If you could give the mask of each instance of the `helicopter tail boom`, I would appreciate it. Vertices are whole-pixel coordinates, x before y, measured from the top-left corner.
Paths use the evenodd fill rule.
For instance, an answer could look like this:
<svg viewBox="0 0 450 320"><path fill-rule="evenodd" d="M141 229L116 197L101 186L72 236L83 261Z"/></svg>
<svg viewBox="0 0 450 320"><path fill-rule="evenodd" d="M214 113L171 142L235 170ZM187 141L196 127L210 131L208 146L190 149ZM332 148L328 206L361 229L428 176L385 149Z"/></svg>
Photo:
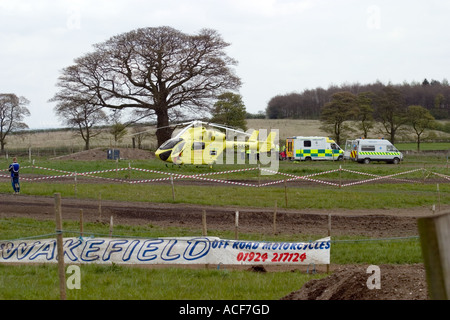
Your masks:
<svg viewBox="0 0 450 320"><path fill-rule="evenodd" d="M262 152L268 152L275 148L275 144L276 132L270 132L267 138L263 143L261 140L259 147L259 151Z"/></svg>

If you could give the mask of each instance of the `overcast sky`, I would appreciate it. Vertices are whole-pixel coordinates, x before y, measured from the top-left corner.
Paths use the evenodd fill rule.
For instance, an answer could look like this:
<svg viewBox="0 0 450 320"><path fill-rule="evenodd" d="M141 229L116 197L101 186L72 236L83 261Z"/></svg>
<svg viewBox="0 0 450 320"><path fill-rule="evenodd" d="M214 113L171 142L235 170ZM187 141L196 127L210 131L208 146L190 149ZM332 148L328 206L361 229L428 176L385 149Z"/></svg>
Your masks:
<svg viewBox="0 0 450 320"><path fill-rule="evenodd" d="M61 70L72 64L74 59L93 50L92 45L106 40L115 35L143 27L170 26L183 32L193 34L204 28L216 29L229 44L228 55L238 61L236 72L243 82L240 92L248 112L264 111L269 100L276 95L347 83L371 83L376 81L397 83L419 81L425 78L438 80L449 79L450 39L450 1L434 0L421 1L309 0L131 0L0 0L0 93L14 93L30 100L29 109L32 115L24 120L33 129L62 127L61 123L54 115L54 104L47 101L58 91L55 85Z"/></svg>

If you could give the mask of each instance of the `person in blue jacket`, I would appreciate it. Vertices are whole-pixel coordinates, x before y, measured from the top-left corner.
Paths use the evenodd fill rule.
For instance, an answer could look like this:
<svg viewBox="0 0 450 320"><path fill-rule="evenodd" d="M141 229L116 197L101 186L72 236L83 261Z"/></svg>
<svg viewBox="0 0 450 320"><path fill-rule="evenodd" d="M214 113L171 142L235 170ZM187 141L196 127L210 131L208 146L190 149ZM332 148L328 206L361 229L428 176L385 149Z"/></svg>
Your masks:
<svg viewBox="0 0 450 320"><path fill-rule="evenodd" d="M20 166L18 162L16 157L13 158L13 164L12 162L9 166L9 170L11 173L11 181L14 192L17 194L20 192L19 173Z"/></svg>

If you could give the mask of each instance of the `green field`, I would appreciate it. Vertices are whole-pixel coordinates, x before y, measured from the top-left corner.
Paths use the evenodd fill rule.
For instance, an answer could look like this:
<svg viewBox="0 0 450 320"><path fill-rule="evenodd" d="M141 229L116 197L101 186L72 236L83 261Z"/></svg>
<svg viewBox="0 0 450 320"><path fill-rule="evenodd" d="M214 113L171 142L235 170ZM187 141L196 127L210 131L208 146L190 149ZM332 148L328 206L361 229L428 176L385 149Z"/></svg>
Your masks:
<svg viewBox="0 0 450 320"><path fill-rule="evenodd" d="M158 269L114 265L81 265L81 289L67 290L67 299L96 300L126 299L149 300L161 299L172 300L277 300L291 292L297 290L307 281L326 277L327 273L317 273L301 271L284 271L263 273L238 270L229 270L225 267L213 266L198 269L182 268L171 268ZM335 237L332 246L332 264L352 264L356 263L369 264L403 264L418 263L422 261L419 240L414 237L405 239L372 241L355 237ZM58 273L56 265L46 264L44 265L0 265L0 299L59 299ZM25 232L29 236L54 233L54 221L35 221L31 219L0 219L1 238L15 239L22 237ZM198 236L201 231L175 228L162 229L151 225L144 226L115 226L115 234L149 238L161 236ZM108 233L108 227L100 223L90 223L85 226L85 234L99 235ZM78 227L76 222L66 221L63 226L68 235ZM209 230L208 234L229 238L234 236L229 232ZM252 240L261 236L255 234L241 234L240 239ZM286 236L278 235L266 239L272 241L286 241Z"/></svg>
<svg viewBox="0 0 450 320"><path fill-rule="evenodd" d="M364 183L342 187L320 183L310 182L305 188L288 182L284 183L285 175L260 175L258 170L211 175L210 178L240 181L256 185L267 182L280 182L275 185L258 188L220 184L214 186L214 197L211 196L211 186L189 185L174 179L175 201L170 183L150 183L134 184L111 182L105 179L150 179L167 177L167 173L188 174L208 174L249 168L245 165L203 167L187 166L183 167L167 166L158 161L58 161L42 158L36 159L34 168L26 161L22 161L22 176L32 175L47 176L108 170L117 168L125 170L95 174L96 178L79 179L76 183L72 176L65 177L66 182L49 180L38 182L21 181L22 194L50 196L57 192L64 197L71 197L96 199L101 193L101 198L107 200L166 202L248 207L273 207L276 200L279 206L294 209L308 208L321 209L337 208L354 209L382 209L422 207L427 210L438 201L443 205L450 205L450 185L447 180L438 180L434 173L449 175L448 161L445 154L431 155L410 155L399 166L373 163L365 165L348 162L304 163L280 162L278 172L295 176L308 176L335 184L344 184L380 176L407 173L396 177L410 181L395 181L385 180L375 183ZM310 279L324 277L324 273L314 275L303 272L274 272L264 273L222 269L214 267L196 270L175 268L151 269L118 266L82 265L82 290L68 290L68 299L189 299L202 300L209 299L276 300L299 288ZM358 237L333 237L331 264L401 264L422 263L422 257L418 238L402 239L369 239ZM23 266L0 265L0 299L59 299L57 267L53 265ZM0 240L8 240L54 233L54 222L2 217L0 221ZM115 226L114 235L144 237L188 236L201 234L201 230L174 228L160 228L149 224L140 226ZM297 240L285 235L271 235L251 234L240 234L240 239L268 241L308 241L324 235L301 234ZM96 235L108 233L108 226L100 223L93 223L85 226L86 233ZM0 193L11 193L11 187L8 179L2 178L0 182ZM232 232L208 230L208 235L229 238L234 237ZM65 220L63 228L67 230L77 230L76 222ZM154 170L160 173L128 170L128 166L148 170ZM9 162L2 158L0 168L6 168ZM435 181L439 182L439 198ZM38 167L54 169L49 171Z"/></svg>
<svg viewBox="0 0 450 320"><path fill-rule="evenodd" d="M420 150L423 151L445 151L450 152L450 142L437 142L433 143L421 143L420 146ZM400 151L416 151L417 149L417 143L397 143L396 146Z"/></svg>
<svg viewBox="0 0 450 320"><path fill-rule="evenodd" d="M66 183L53 183L53 179L36 182L21 181L22 194L51 196L55 193L61 193L62 197L97 198L126 201L174 202L206 205L225 206L235 205L245 207L259 206L264 207L272 207L276 200L280 206L293 209L310 208L326 209L331 208L359 209L364 208L402 208L433 205L436 201L436 174L449 175L448 161L442 156L430 156L422 159L417 157L406 160L400 165L379 164L363 165L352 162L301 162L279 161L278 174L264 175L265 171L260 172L255 165L218 165L211 168L207 166L166 166L159 160L137 161L62 161L45 160L35 161L35 167L22 163L21 176L33 175L57 177L61 175ZM144 182L150 179L170 178L170 174L183 175L203 175L202 178L233 181L254 186L269 184L263 187L248 187L223 183L215 183L213 195L210 186L197 179L174 179L175 201L172 195L172 188L169 180L163 182ZM71 173L83 173L101 171L91 175L94 177L75 180ZM8 179L3 179L0 185L0 192L7 193L12 190ZM444 195L450 192L448 180L443 179L439 190ZM442 204L449 204L450 199L445 196L441 198ZM397 180L376 178L394 175ZM7 167L8 163L2 159L0 167ZM144 183L129 184L130 179ZM374 178L377 183L363 183ZM195 188L187 182L196 181ZM307 188L301 187L303 183L307 183ZM391 192L395 182L395 193ZM244 169L253 169L249 171L239 171Z"/></svg>

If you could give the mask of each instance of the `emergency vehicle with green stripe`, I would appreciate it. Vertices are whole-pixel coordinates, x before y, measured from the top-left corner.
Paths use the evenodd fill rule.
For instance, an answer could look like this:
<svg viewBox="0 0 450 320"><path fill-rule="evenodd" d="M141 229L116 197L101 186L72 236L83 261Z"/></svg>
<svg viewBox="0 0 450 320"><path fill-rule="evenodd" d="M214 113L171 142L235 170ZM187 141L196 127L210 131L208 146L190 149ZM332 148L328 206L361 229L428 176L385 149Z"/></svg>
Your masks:
<svg viewBox="0 0 450 320"><path fill-rule="evenodd" d="M286 157L291 160L342 160L344 152L335 141L327 137L309 136L294 136L294 137L286 139Z"/></svg>
<svg viewBox="0 0 450 320"><path fill-rule="evenodd" d="M360 163L364 163L368 164L372 161L380 161L384 162L397 164L403 160L403 154L389 141L385 139L357 139L353 140L347 140L345 148L345 154L352 160Z"/></svg>

